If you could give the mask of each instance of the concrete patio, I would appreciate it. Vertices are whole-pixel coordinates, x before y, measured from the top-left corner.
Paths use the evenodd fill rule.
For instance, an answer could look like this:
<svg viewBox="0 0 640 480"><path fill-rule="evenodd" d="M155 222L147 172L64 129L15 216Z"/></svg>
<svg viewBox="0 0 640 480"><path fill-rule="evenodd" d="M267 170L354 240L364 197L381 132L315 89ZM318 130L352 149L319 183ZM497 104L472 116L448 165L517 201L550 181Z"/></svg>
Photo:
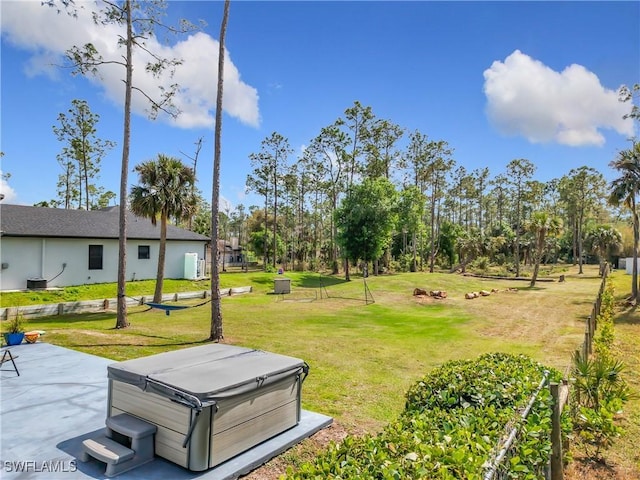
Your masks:
<svg viewBox="0 0 640 480"><path fill-rule="evenodd" d="M0 479L104 479L105 464L92 460L86 463L80 462L81 442L87 438L97 436L104 430L107 406L107 366L114 361L45 343L40 342L10 347L21 376L17 376L10 363L2 365L0 389ZM303 410L300 423L295 427L210 470L202 472L192 472L158 457L150 463L115 477L122 480L175 480L190 479L219 480L236 479L332 423L331 417Z"/></svg>

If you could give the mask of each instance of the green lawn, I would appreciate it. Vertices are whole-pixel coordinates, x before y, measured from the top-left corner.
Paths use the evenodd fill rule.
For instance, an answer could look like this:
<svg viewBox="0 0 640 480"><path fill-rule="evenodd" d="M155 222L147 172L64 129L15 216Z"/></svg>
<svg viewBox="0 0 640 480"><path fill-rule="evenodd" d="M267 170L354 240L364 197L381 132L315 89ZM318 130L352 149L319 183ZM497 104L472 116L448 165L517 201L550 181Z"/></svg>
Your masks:
<svg viewBox="0 0 640 480"><path fill-rule="evenodd" d="M222 288L252 285L253 293L223 298L224 342L300 357L309 363L311 371L303 389L303 408L331 415L350 432L375 431L398 414L403 407L405 389L434 366L451 359L470 358L491 351L527 354L548 365L564 370L570 362L571 353L582 341L584 319L589 313L600 283L596 270L591 267L584 275L576 275L570 270L564 283L539 283L535 289L528 289L528 282L471 278L450 274L411 273L370 277L366 281L376 303L366 305L363 279L357 277L349 283L335 277L323 277L323 289L316 274L286 273L292 280L292 294L283 296L272 295L274 274L256 273L222 274ZM115 313L54 317L28 321L27 328L47 331L44 341L117 360L129 359L202 343L208 336L211 313L208 305L173 312L168 317L161 311L135 307L129 309L130 328L115 331ZM115 285L72 287L51 297L53 302L115 296ZM48 294L3 294L2 306L41 302ZM165 292L209 289L209 283L167 281ZM446 290L449 297L443 300L419 299L411 294L416 287L428 290ZM153 282L128 283L127 294L133 296L153 293ZM473 300L464 300L466 291L495 289L500 292Z"/></svg>

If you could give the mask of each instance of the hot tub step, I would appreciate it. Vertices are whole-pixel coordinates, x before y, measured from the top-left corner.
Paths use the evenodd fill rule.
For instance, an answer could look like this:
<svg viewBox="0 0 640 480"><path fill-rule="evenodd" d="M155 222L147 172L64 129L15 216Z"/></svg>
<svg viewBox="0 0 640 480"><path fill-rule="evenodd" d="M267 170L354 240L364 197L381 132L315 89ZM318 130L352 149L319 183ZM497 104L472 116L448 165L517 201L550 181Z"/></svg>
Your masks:
<svg viewBox="0 0 640 480"><path fill-rule="evenodd" d="M88 461L88 455L109 465L115 465L129 460L134 457L135 452L123 445L113 440L103 436L93 439L87 439L82 442L84 451L83 461Z"/></svg>
<svg viewBox="0 0 640 480"><path fill-rule="evenodd" d="M105 436L92 439L83 440L83 451L81 459L84 463L92 457L106 464L105 477L113 477L120 474L140 466L153 460L153 436L146 437L143 445L142 452L131 449Z"/></svg>
<svg viewBox="0 0 640 480"><path fill-rule="evenodd" d="M109 429L132 439L141 439L155 434L157 430L156 426L134 416L124 413L107 418L106 424Z"/></svg>

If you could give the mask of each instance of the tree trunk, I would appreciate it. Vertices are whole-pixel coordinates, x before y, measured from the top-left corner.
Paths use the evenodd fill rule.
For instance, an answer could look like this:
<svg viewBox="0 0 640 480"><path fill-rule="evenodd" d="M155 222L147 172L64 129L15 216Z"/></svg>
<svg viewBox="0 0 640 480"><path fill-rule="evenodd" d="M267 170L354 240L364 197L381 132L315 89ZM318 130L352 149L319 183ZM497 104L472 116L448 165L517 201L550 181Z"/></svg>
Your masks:
<svg viewBox="0 0 640 480"><path fill-rule="evenodd" d="M82 140L82 152L83 172L83 177L85 193L85 200L86 210L88 211L90 208L89 184L88 181L88 153L86 150L87 140L86 135L83 131ZM83 130L84 128L84 121L86 121L83 114Z"/></svg>
<svg viewBox="0 0 640 480"><path fill-rule="evenodd" d="M133 34L131 12L131 0L126 0L127 41L126 46L126 70L124 116L124 127L120 185L119 228L119 245L117 291L117 317L116 328L124 328L128 326L126 296L126 259L127 237L127 206L128 166L130 143L130 130L132 79L133 68L132 61Z"/></svg>
<svg viewBox="0 0 640 480"><path fill-rule="evenodd" d="M272 264L275 270L276 265L277 249L277 237L276 239L277 231L277 202L278 198L277 185L277 170L274 173L274 212L273 235L272 245L273 251L273 255ZM277 168L278 156L276 152L275 168Z"/></svg>
<svg viewBox="0 0 640 480"><path fill-rule="evenodd" d="M577 266L577 256L578 258L577 249L577 225L575 221L574 220L572 229L573 231L572 247L573 259L573 266Z"/></svg>
<svg viewBox="0 0 640 480"><path fill-rule="evenodd" d="M77 160L78 166L77 182L79 198L78 199L78 209L81 209L83 206L83 181L82 168L82 164L80 159Z"/></svg>
<svg viewBox="0 0 640 480"><path fill-rule="evenodd" d="M336 276L339 272L338 263L338 247L336 242L337 232L335 223L334 218L334 214L337 208L337 194L333 191L332 206L333 207L330 222L331 232L332 258L332 274ZM348 260L347 263L347 269L346 271L348 276Z"/></svg>
<svg viewBox="0 0 640 480"><path fill-rule="evenodd" d="M223 339L223 327L221 307L219 271L217 258L218 252L218 224L220 177L221 149L222 107L224 72L224 45L229 12L229 0L225 0L219 43L218 73L216 107L216 118L214 140L214 164L213 173L211 238L212 246L211 304L211 324L209 340L218 342Z"/></svg>
<svg viewBox="0 0 640 480"><path fill-rule="evenodd" d="M412 253L413 257L411 269L410 268L411 272L416 272L417 270L417 251L416 244L417 240L415 232L412 235Z"/></svg>
<svg viewBox="0 0 640 480"><path fill-rule="evenodd" d="M534 268L532 276L530 283L530 288L535 286L537 278L542 257L542 251L544 247L544 242L546 235L541 233L537 243L536 251L534 257Z"/></svg>
<svg viewBox="0 0 640 480"><path fill-rule="evenodd" d="M157 273L155 289L153 300L154 303L162 303L163 286L166 251L167 223L167 214L163 211L161 215L160 241L158 257Z"/></svg>
<svg viewBox="0 0 640 480"><path fill-rule="evenodd" d="M435 233L435 221L436 223L435 214L435 206L437 191L437 183L438 185L437 178L435 178L432 192L431 207L431 230L430 249L430 253L429 272L434 273L435 255L435 243L434 239Z"/></svg>
<svg viewBox="0 0 640 480"><path fill-rule="evenodd" d="M264 215L265 219L264 224L263 252L263 267L265 271L267 267L268 249L268 222L267 218L268 214L268 197L269 196L265 195L265 202Z"/></svg>
<svg viewBox="0 0 640 480"><path fill-rule="evenodd" d="M582 226L583 220L581 214L578 221L577 235L578 255L579 274L583 274L583 249L582 230Z"/></svg>
<svg viewBox="0 0 640 480"><path fill-rule="evenodd" d="M71 207L71 177L69 164L68 163L66 172L65 189L66 187L65 196L65 209L70 209Z"/></svg>
<svg viewBox="0 0 640 480"><path fill-rule="evenodd" d="M631 296L633 301L637 302L639 289L638 288L638 249L640 241L640 220L636 211L635 198L632 198L633 231L634 241L633 261L632 270L632 292Z"/></svg>

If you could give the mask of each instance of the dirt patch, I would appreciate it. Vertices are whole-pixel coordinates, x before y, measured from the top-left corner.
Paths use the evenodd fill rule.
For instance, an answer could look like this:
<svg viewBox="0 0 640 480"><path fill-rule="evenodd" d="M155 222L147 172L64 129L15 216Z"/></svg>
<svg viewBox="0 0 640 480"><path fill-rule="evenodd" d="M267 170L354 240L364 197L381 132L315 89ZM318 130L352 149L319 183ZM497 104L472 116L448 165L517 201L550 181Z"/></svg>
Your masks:
<svg viewBox="0 0 640 480"><path fill-rule="evenodd" d="M112 333L106 333L98 331L90 330L82 330L70 329L63 332L72 335L79 335L93 337L108 338L112 338Z"/></svg>
<svg viewBox="0 0 640 480"><path fill-rule="evenodd" d="M427 295L414 295L413 297L416 302L416 303L423 304L430 304L441 299Z"/></svg>
<svg viewBox="0 0 640 480"><path fill-rule="evenodd" d="M328 447L331 442L339 443L349 434L343 426L334 422L328 427L323 429L286 452L276 457L247 475L242 477L243 480L276 480L286 473L288 467L295 468L295 465L311 460Z"/></svg>
<svg viewBox="0 0 640 480"><path fill-rule="evenodd" d="M638 480L637 473L617 464L609 464L605 462L595 462L589 459L576 457L569 466L565 469L564 478L566 480Z"/></svg>

